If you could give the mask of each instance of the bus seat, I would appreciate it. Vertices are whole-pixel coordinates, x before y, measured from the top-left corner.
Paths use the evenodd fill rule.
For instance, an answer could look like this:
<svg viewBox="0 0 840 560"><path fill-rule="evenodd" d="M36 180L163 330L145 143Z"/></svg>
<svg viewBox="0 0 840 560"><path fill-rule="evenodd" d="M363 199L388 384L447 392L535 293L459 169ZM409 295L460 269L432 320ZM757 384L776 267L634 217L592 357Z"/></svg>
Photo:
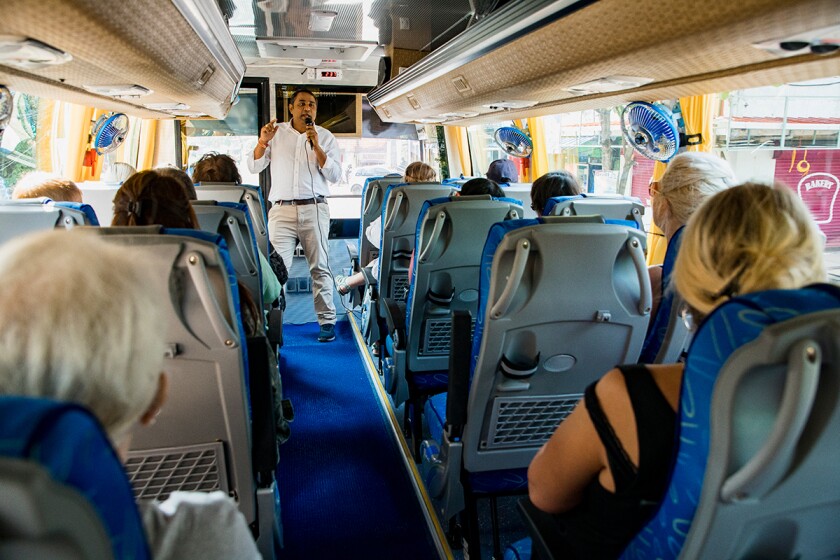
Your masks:
<svg viewBox="0 0 840 560"><path fill-rule="evenodd" d="M637 360L650 316L650 286L642 246L644 233L628 226L605 224L601 216L575 216L506 221L493 225L482 252L478 312L471 345L467 313L455 311L448 391L428 398L424 415L431 438L423 442L420 456L425 479L441 518L447 520L466 507L465 517L470 551L478 546L476 499L480 497L524 491L527 485L526 469L538 449L580 399L586 386L617 364Z"/></svg>
<svg viewBox="0 0 840 560"><path fill-rule="evenodd" d="M638 363L676 363L687 349L691 340L691 333L681 316L683 301L670 282L670 278L674 267L681 242L684 226L676 232L668 244L662 268L661 300L655 316L651 320Z"/></svg>
<svg viewBox="0 0 840 560"><path fill-rule="evenodd" d="M504 191L507 198L514 198L520 201L522 205L524 214L523 218L527 219L536 218L537 216L536 212L531 207L531 196L530 196L532 184L530 183L516 183L502 184L500 185Z"/></svg>
<svg viewBox="0 0 840 560"><path fill-rule="evenodd" d="M642 217L644 213L644 206L638 198L613 195L601 195L582 194L575 196L554 197L547 200L543 215L565 216L576 215L602 215L607 220L624 220L635 225L641 231L645 231Z"/></svg>
<svg viewBox="0 0 840 560"><path fill-rule="evenodd" d="M225 239L237 277L249 290L259 308L263 309L262 294L262 282L256 235L247 207L243 204L238 203L198 200L192 202L192 206L198 219L201 230L216 233Z"/></svg>
<svg viewBox="0 0 840 560"><path fill-rule="evenodd" d="M84 221L85 225L99 226L100 223L93 207L89 204L64 201L53 201L53 204L58 207L80 212L84 214Z"/></svg>
<svg viewBox="0 0 840 560"><path fill-rule="evenodd" d="M50 558L71 559L150 558L150 551L128 479L122 465L97 419L87 410L79 405L38 398L0 396L0 484L0 558Z"/></svg>
<svg viewBox="0 0 840 560"><path fill-rule="evenodd" d="M446 390L451 323L450 312L456 309L465 309L476 315L478 303L479 269L483 244L492 225L505 220L520 218L523 210L516 199L491 199L489 195L484 196L446 197L426 201L422 207L416 229L415 239L414 282L410 284L408 297L402 313L405 327L392 355L393 359L383 372L385 387L394 397L394 405L398 406L410 398L415 430L415 446L420 444L419 422L423 396ZM389 331L394 332L393 321L389 321Z"/></svg>
<svg viewBox="0 0 840 560"><path fill-rule="evenodd" d="M231 202L245 204L252 221L257 239L258 248L263 254L268 259L267 211L265 201L260 191L259 187L232 183L217 183L205 182L196 184L195 188L198 200L213 200L221 202Z"/></svg>
<svg viewBox="0 0 840 560"><path fill-rule="evenodd" d="M108 240L125 245L157 273L158 291L170 305L166 306L168 343L164 369L169 375L169 401L153 425L134 436L127 467L139 499L165 499L172 491L223 491L236 497L240 510L252 528L263 521L257 517L274 515L273 511L256 511L260 493L275 493L273 476L265 482L266 488L256 488L255 478L265 479L271 472L258 477L254 465L251 422L271 422L263 418L252 418L250 399L271 399L271 393L257 392L249 394L247 345L241 321L236 277L224 240L216 234L195 230L149 227L97 228ZM271 535L260 535L260 539L272 540ZM270 550L257 541L261 551ZM273 447L259 452L277 452Z"/></svg>
<svg viewBox="0 0 840 560"><path fill-rule="evenodd" d="M47 198L17 199L0 201L0 243L24 234L48 229L71 229L76 226L89 225L98 225L95 214L89 205L75 203L55 202Z"/></svg>
<svg viewBox="0 0 840 560"><path fill-rule="evenodd" d="M687 355L679 409L677 458L665 499L654 517L629 545L621 557L628 559L656 557L666 559L725 558L825 558L835 556L840 548L840 538L834 527L840 511L840 492L836 472L840 459L837 435L840 431L840 409L836 400L840 379L840 290L833 285L819 284L796 290L772 290L735 297L716 309L700 326Z"/></svg>
<svg viewBox="0 0 840 560"><path fill-rule="evenodd" d="M385 192L390 185L404 183L404 178L400 175L366 178L361 197L362 203L359 228L358 244L356 248L348 247L350 257L352 273L363 271L368 264L379 256L379 248L374 246L367 238L365 233L369 225L375 220L381 216ZM379 338L378 326L370 323L370 309L366 309L363 314L362 331L368 343L370 343ZM350 302L353 307L361 305L364 299L362 291L352 290L350 296ZM366 284L370 286L375 285L377 279L366 273ZM377 293L372 293L373 299L377 299Z"/></svg>

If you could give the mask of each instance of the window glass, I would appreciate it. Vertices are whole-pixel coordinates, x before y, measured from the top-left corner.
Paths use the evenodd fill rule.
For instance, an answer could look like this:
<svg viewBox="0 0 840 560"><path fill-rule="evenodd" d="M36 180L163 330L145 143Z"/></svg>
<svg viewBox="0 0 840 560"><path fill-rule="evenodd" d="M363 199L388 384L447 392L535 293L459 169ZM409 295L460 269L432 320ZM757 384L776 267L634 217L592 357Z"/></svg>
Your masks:
<svg viewBox="0 0 840 560"><path fill-rule="evenodd" d="M238 168L243 184L259 185L259 174L250 173L245 163L247 154L253 151L259 128L257 106L257 91L252 88L241 88L239 92L239 102L233 106L224 120L185 120L183 129L187 137L187 154L185 158L188 174L192 175L193 166L201 157L210 152L230 155L238 164Z"/></svg>
<svg viewBox="0 0 840 560"><path fill-rule="evenodd" d="M15 185L22 176L34 170L53 171L53 164L51 154L51 144L54 140L51 125L56 104L48 100L20 93L13 93L13 115L0 140L0 199L9 198Z"/></svg>

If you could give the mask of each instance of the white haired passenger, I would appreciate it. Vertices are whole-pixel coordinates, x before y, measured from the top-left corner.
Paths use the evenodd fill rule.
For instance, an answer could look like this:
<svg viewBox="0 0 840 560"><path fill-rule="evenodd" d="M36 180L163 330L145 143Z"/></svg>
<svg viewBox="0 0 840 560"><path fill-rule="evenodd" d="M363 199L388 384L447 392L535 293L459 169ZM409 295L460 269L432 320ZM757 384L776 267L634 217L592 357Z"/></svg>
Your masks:
<svg viewBox="0 0 840 560"><path fill-rule="evenodd" d="M164 300L150 288L155 285L145 268L121 247L92 234L52 230L14 239L0 248L0 394L47 398L75 403L86 407L98 418L119 455L124 461L134 432L152 423L166 400L168 378L162 370L165 345L164 317L160 302ZM154 558L260 558L247 523L233 501L221 493L184 493L174 493L165 503L140 505L144 526ZM60 271L61 281L42 272L46 269Z"/></svg>
<svg viewBox="0 0 840 560"><path fill-rule="evenodd" d="M702 152L685 152L673 157L660 181L651 183L650 190L654 223L662 230L669 245L686 224L693 213L711 196L735 184L736 179L731 167L725 160L713 154ZM651 317L655 317L659 302L668 283L668 279L662 277L662 265L649 268L652 292L654 299Z"/></svg>

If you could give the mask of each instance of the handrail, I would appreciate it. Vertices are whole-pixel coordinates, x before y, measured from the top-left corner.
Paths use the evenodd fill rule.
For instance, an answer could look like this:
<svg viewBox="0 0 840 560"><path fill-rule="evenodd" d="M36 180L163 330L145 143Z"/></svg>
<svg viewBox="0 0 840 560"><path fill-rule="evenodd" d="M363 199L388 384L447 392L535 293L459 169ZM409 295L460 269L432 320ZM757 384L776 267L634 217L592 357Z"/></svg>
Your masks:
<svg viewBox="0 0 840 560"><path fill-rule="evenodd" d="M233 216L228 216L226 219L226 224L230 231L234 242L241 250L239 252L243 263L250 274L257 273L256 264L253 260L249 250L250 244L246 244L241 232L238 221Z"/></svg>
<svg viewBox="0 0 840 560"><path fill-rule="evenodd" d="M379 188L379 184L373 184L369 192L370 194L367 200L367 204L363 210L363 216L367 215L373 207L374 201L378 194Z"/></svg>
<svg viewBox="0 0 840 560"><path fill-rule="evenodd" d="M791 350L788 356L787 374L778 415L768 439L759 451L741 468L725 480L721 488L721 500L728 502L759 498L774 487L786 473L792 461L797 445L811 412L816 396L822 359L820 347L815 340L809 338L798 341Z"/></svg>
<svg viewBox="0 0 840 560"><path fill-rule="evenodd" d="M446 213L440 210L436 218L433 230L425 247L421 253L418 262L425 262L425 261L433 246L439 237L446 219Z"/></svg>
<svg viewBox="0 0 840 560"><path fill-rule="evenodd" d="M237 347L237 336L226 320L215 296L212 291L203 256L198 251L192 251L186 257L188 265L187 269L198 293L200 301L219 340L223 345L229 348Z"/></svg>
<svg viewBox="0 0 840 560"><path fill-rule="evenodd" d="M384 226L384 230L390 230L396 220L397 215L405 196L405 194L401 191L397 193L394 204L391 208L391 212L386 216L386 222Z"/></svg>
<svg viewBox="0 0 840 560"><path fill-rule="evenodd" d="M650 314L652 307L652 291L648 271L645 260L644 252L638 239L632 238L627 241L627 246L637 273L641 291L638 310L641 315L646 315Z"/></svg>
<svg viewBox="0 0 840 560"><path fill-rule="evenodd" d="M492 306L490 315L492 319L497 319L506 313L509 308L516 290L518 287L524 274L530 251L530 241L527 239L522 239L517 242L514 260L509 278L504 290L497 302Z"/></svg>
<svg viewBox="0 0 840 560"><path fill-rule="evenodd" d="M255 216L254 222L259 234L262 236L266 236L266 226L264 217L262 213L262 207L257 199L250 193L245 193L244 198L252 216Z"/></svg>

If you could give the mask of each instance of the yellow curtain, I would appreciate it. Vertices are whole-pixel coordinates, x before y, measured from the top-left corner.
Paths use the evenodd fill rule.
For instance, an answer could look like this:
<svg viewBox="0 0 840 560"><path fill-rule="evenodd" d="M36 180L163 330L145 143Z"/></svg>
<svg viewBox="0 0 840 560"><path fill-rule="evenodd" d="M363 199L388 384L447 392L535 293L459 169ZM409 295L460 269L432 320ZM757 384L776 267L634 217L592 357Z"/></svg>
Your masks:
<svg viewBox="0 0 840 560"><path fill-rule="evenodd" d="M76 182L81 182L85 180L89 169L82 166L85 152L89 145L89 136L95 109L67 103L64 107L65 126L67 145L66 177Z"/></svg>
<svg viewBox="0 0 840 560"><path fill-rule="evenodd" d="M82 167L82 181L99 181L101 174L104 159L103 156L97 156L95 165L92 167ZM88 128L87 132L89 133L92 126L99 117L107 111L99 109L92 109L92 114L90 121L87 125ZM122 147L122 145L116 153L118 158ZM87 133L83 136L87 139Z"/></svg>
<svg viewBox="0 0 840 560"><path fill-rule="evenodd" d="M679 98L680 107L687 134L694 134L699 133L703 136L701 144L687 148L691 151L711 151L714 145L713 128L717 98L715 94ZM656 225L652 224L648 240L648 265L662 264L667 245L664 235ZM657 162L654 168L653 180L660 180L666 168L665 164Z"/></svg>
<svg viewBox="0 0 840 560"><path fill-rule="evenodd" d="M527 119L528 128L533 145L533 149L530 161L530 174L532 179L540 177L545 174L550 170L546 149L545 128L543 120L541 117Z"/></svg>
<svg viewBox="0 0 840 560"><path fill-rule="evenodd" d="M467 177L472 175L472 168L469 149L467 129L465 127L449 126L445 126L444 129L450 167L450 175L456 177L462 174ZM456 169L453 163L457 163L460 168Z"/></svg>
<svg viewBox="0 0 840 560"><path fill-rule="evenodd" d="M717 96L713 94L704 95L680 98L679 101L683 119L686 129L686 134L694 134L698 133L702 134L702 143L698 145L689 147L689 151L698 151L707 152L712 150L714 142L713 133L713 122L716 105Z"/></svg>
<svg viewBox="0 0 840 560"><path fill-rule="evenodd" d="M52 149L55 131L54 123L57 112L57 106L56 102L42 99L38 106L36 133L35 155L36 169L40 171L53 172Z"/></svg>
<svg viewBox="0 0 840 560"><path fill-rule="evenodd" d="M665 254L667 247L667 242L664 234L660 228L651 219L651 225L648 232L648 245L647 262L648 266L663 264ZM666 164L662 162L656 162L653 169L652 180L656 181L660 180L666 169Z"/></svg>
<svg viewBox="0 0 840 560"><path fill-rule="evenodd" d="M155 149L158 121L153 119L143 119L139 121L140 125L140 136L136 170L143 170L150 169L154 166L155 158Z"/></svg>

